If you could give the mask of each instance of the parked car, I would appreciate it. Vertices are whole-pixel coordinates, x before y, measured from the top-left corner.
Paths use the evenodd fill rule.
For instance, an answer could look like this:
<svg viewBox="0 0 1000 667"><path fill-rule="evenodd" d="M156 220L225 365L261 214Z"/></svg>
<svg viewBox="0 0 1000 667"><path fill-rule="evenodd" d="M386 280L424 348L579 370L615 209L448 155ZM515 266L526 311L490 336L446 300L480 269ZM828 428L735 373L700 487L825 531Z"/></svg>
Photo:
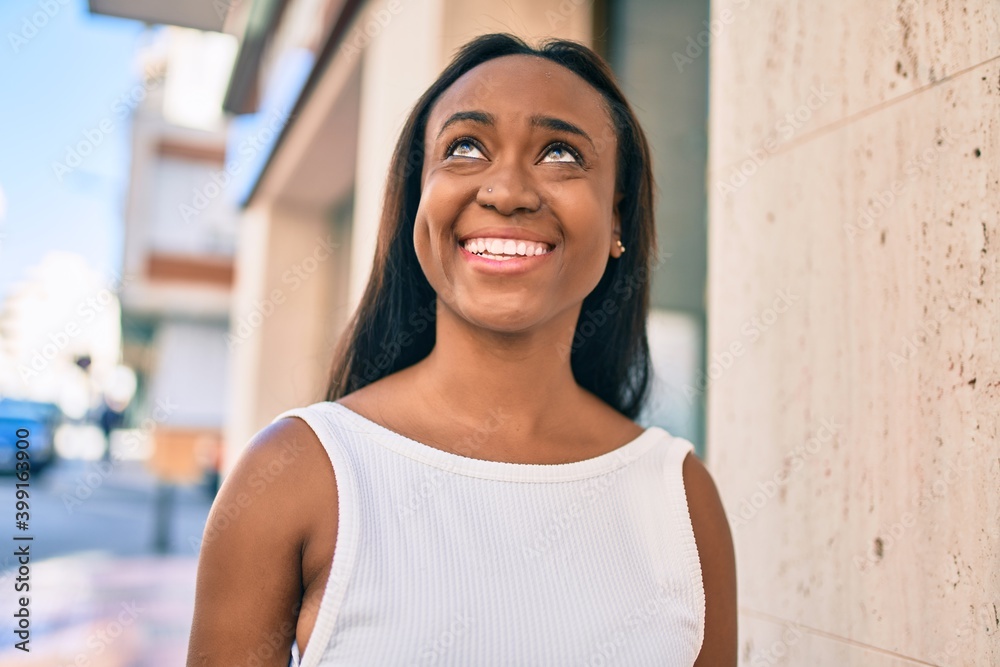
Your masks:
<svg viewBox="0 0 1000 667"><path fill-rule="evenodd" d="M55 460L54 434L63 417L61 410L56 404L8 398L0 398L0 474L11 474L16 472L18 431L25 428L28 432L28 448L31 474L39 473Z"/></svg>

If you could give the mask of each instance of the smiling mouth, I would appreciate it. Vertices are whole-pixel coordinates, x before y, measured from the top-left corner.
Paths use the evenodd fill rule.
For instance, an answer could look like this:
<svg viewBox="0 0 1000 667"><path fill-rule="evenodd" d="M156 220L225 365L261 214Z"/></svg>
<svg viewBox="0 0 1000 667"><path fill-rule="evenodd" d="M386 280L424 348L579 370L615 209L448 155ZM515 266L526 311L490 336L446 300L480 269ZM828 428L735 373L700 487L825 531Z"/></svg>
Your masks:
<svg viewBox="0 0 1000 667"><path fill-rule="evenodd" d="M467 239L462 245L469 253L489 259L503 261L523 257L533 257L548 254L553 248L548 244L539 242L514 239L508 239L488 237Z"/></svg>

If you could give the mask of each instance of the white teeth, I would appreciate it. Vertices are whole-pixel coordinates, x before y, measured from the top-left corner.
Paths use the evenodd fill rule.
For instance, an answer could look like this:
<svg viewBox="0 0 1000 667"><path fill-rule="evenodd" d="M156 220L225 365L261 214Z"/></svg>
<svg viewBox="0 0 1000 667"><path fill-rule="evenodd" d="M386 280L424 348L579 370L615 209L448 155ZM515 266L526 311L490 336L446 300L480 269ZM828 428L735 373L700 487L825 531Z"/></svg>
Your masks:
<svg viewBox="0 0 1000 667"><path fill-rule="evenodd" d="M494 259L507 259L518 256L525 256L529 257L546 254L552 250L546 244L530 241L510 239L490 238L467 239L464 243L464 248L470 252Z"/></svg>

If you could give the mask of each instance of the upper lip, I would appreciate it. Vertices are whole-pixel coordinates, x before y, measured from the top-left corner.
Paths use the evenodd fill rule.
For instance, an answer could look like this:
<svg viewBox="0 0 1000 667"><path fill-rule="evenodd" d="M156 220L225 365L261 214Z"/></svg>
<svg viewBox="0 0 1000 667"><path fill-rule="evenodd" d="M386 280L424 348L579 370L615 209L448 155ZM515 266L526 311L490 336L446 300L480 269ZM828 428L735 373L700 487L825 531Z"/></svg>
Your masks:
<svg viewBox="0 0 1000 667"><path fill-rule="evenodd" d="M479 229L461 236L458 240L459 244L464 244L467 240L478 238L494 238L529 241L546 244L554 248L556 244L555 240L538 233L525 229L505 227L488 227Z"/></svg>

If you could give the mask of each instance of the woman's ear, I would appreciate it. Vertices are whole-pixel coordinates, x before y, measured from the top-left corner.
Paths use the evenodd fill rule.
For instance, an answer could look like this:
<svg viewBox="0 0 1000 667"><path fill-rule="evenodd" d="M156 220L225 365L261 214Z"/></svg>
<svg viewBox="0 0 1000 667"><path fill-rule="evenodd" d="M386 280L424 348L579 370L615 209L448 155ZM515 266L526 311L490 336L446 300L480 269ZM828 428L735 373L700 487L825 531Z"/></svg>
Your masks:
<svg viewBox="0 0 1000 667"><path fill-rule="evenodd" d="M624 251L624 247L621 242L620 203L625 196L620 192L617 192L614 199L612 213L613 231L611 241L610 256L614 258L619 258Z"/></svg>

